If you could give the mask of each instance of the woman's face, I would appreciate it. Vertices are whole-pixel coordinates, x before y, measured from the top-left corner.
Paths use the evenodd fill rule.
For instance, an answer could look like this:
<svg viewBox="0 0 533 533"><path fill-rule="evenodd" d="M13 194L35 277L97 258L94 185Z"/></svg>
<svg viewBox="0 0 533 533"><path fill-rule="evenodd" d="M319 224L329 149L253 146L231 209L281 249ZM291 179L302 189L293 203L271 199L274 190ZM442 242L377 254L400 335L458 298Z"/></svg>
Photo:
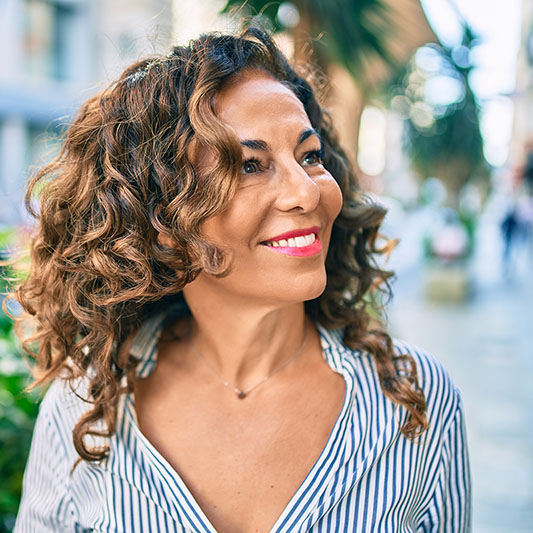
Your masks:
<svg viewBox="0 0 533 533"><path fill-rule="evenodd" d="M233 260L230 274L219 279L203 273L192 283L221 290L231 294L267 303L294 303L316 298L323 292L326 282L325 261L333 222L341 209L342 197L337 183L321 163L321 140L313 128L302 104L290 89L263 73L250 72L225 88L218 94L215 104L218 117L235 131L243 148L243 162L240 186L224 212L205 221L201 229L207 239L230 253Z"/></svg>

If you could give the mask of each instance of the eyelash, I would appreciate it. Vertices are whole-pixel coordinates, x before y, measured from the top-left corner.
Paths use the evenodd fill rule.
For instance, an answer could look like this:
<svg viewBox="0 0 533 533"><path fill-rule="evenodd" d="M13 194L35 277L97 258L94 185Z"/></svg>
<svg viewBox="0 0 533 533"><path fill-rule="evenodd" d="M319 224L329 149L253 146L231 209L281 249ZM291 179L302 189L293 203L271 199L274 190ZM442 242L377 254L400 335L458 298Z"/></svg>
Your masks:
<svg viewBox="0 0 533 533"><path fill-rule="evenodd" d="M259 172L263 170L261 161L256 158L249 158L244 161L242 165L243 174L254 174ZM302 161L305 161L308 157L312 156L316 158L314 162L309 165L318 165L323 163L324 155L324 151L322 147L321 149L317 150L313 150L308 152L303 156ZM244 171L246 165L253 165L256 167L253 171L249 172Z"/></svg>
<svg viewBox="0 0 533 533"><path fill-rule="evenodd" d="M305 154L304 159L304 161L307 157L312 156L316 157L316 162L313 164L322 164L323 162L324 156L324 152L323 148L318 149L320 150L313 150Z"/></svg>

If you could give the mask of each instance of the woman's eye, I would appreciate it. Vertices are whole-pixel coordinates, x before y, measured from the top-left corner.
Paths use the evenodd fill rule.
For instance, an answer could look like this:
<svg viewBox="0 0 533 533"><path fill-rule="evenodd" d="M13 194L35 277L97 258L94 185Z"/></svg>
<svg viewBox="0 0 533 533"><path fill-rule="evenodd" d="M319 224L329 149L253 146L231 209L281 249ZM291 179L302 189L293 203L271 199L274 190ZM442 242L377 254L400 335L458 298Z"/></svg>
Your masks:
<svg viewBox="0 0 533 533"><path fill-rule="evenodd" d="M316 150L306 153L302 161L304 163L302 164L311 165L315 165L322 164L323 160L322 159L322 155L321 150Z"/></svg>
<svg viewBox="0 0 533 533"><path fill-rule="evenodd" d="M255 159L249 159L245 161L244 161L242 165L242 173L245 174L253 174L259 172L261 169L261 163L259 160Z"/></svg>

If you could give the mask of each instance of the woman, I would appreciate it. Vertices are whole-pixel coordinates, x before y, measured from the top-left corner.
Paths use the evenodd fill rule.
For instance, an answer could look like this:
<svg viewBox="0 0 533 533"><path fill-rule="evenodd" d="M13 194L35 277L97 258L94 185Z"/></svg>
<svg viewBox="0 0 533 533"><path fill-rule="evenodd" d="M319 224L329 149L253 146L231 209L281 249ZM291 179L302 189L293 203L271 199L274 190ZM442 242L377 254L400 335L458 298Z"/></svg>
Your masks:
<svg viewBox="0 0 533 533"><path fill-rule="evenodd" d="M38 324L33 341L42 384L55 378L42 404L25 476L23 497L15 531L217 531L221 532L282 531L468 531L469 518L469 474L460 398L447 375L436 361L404 344L394 344L384 330L369 330L369 296L391 275L376 266L372 258L383 210L360 199L352 172L309 83L290 66L268 35L253 27L239 36L209 34L164 56L130 66L114 86L86 102L68 132L61 156L34 178L27 196L42 185L38 234L33 244L31 274L18 290L18 300Z"/></svg>

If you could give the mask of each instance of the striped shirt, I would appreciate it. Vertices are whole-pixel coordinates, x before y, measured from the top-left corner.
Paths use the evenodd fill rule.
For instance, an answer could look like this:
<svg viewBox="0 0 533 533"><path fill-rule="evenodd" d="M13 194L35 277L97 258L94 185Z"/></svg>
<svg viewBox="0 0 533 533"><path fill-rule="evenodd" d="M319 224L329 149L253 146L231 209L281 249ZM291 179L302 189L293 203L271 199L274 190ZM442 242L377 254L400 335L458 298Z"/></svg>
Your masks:
<svg viewBox="0 0 533 533"><path fill-rule="evenodd" d="M271 532L439 532L460 533L470 531L470 478L462 404L458 393L440 362L402 342L395 342L397 352L411 354L418 366L419 376L428 404L429 429L418 442L409 441L399 431L408 413L383 396L372 355L349 349L343 344L341 332L326 330L318 325L325 361L345 378L346 388L343 406L325 447L318 459L272 528ZM61 380L56 380L49 389L41 405L24 479L23 495L14 533L63 532L216 532L179 475L139 430L132 395L124 395L120 403L114 435L108 442L111 452L101 464L82 462L70 473L77 457L72 441L72 428L88 406L77 394L83 395L83 380L78 382L76 394ZM144 322L130 351L139 358L138 375L146 378L156 365L157 345L162 326L161 315Z"/></svg>

